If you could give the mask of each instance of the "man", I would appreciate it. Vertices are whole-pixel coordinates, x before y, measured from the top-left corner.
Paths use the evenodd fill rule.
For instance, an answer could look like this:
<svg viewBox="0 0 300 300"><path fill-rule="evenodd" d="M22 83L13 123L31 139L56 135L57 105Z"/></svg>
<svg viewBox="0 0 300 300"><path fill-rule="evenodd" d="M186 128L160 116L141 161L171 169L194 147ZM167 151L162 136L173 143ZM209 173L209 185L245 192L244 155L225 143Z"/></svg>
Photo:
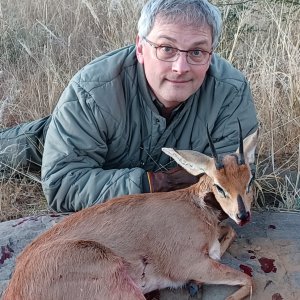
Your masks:
<svg viewBox="0 0 300 300"><path fill-rule="evenodd" d="M218 9L205 0L150 0L143 8L138 25L138 33L135 46L126 47L97 58L77 73L63 93L52 115L45 141L42 166L42 182L45 195L50 206L57 211L75 211L107 200L120 195L147 192L165 191L188 186L195 183L197 179L178 167L161 151L161 147L171 147L179 149L191 149L210 154L206 132L207 125L218 153L234 152L238 146L238 132L237 117L241 121L244 137L253 132L257 126L256 113L248 84L243 75L226 61L213 52L217 45L221 30L221 18ZM47 124L34 123L38 131L44 132L48 125L47 121L41 120Z"/></svg>

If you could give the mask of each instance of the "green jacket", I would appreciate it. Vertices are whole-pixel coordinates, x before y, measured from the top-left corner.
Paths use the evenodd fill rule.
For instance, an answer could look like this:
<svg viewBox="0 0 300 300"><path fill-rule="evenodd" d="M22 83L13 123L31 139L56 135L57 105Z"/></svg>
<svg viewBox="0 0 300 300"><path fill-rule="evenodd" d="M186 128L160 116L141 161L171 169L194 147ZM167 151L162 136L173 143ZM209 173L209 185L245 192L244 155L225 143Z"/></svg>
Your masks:
<svg viewBox="0 0 300 300"><path fill-rule="evenodd" d="M54 111L46 137L42 167L42 177L43 189L50 206L57 211L75 211L120 195L148 192L149 187L145 177L147 170L161 170L175 166L171 159L161 151L161 147L171 147L179 149L191 149L210 154L206 133L207 123L218 153L234 152L238 146L238 117L241 123L244 137L253 132L257 126L256 114L249 86L243 75L226 61L214 53L212 62L201 88L185 102L177 112L168 126L164 117L160 116L154 102L145 78L143 66L137 62L134 46L129 46L97 58L77 73L63 93Z"/></svg>

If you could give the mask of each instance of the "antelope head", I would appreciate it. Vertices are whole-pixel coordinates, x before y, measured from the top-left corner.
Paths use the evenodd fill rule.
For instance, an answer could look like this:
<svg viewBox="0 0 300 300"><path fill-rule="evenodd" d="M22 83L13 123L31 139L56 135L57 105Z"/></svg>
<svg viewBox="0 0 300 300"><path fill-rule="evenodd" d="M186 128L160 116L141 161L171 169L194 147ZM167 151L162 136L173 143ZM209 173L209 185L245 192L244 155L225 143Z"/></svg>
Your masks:
<svg viewBox="0 0 300 300"><path fill-rule="evenodd" d="M234 220L237 224L242 225L250 221L251 214L250 210L253 199L253 191L252 184L254 177L251 172L250 166L255 160L255 149L257 144L258 134L258 130L243 140L240 123L239 126L240 137L239 146L236 152L222 156L218 155L212 142L211 137L207 129L209 143L213 158L193 150L175 150L171 148L163 148L162 151L173 158L175 161L190 173L196 176L203 173L210 177L210 188L222 208L230 218Z"/></svg>

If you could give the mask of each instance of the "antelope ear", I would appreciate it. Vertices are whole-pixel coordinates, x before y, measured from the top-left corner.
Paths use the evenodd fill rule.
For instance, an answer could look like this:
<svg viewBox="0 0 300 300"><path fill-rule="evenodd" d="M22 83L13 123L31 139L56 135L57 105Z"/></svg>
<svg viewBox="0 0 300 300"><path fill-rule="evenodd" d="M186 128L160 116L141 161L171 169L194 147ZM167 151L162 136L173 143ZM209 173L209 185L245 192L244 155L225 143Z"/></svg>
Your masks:
<svg viewBox="0 0 300 300"><path fill-rule="evenodd" d="M188 150L175 150L172 148L162 148L162 151L171 157L181 166L192 175L196 176L202 173L206 173L206 172L210 165L213 160L212 158L201 153L196 151Z"/></svg>
<svg viewBox="0 0 300 300"><path fill-rule="evenodd" d="M258 139L259 130L257 129L255 132L248 136L243 140L244 150L244 154L247 159L248 163L250 163L250 164L255 162L255 150L257 145ZM236 152L237 153L239 153L239 147Z"/></svg>

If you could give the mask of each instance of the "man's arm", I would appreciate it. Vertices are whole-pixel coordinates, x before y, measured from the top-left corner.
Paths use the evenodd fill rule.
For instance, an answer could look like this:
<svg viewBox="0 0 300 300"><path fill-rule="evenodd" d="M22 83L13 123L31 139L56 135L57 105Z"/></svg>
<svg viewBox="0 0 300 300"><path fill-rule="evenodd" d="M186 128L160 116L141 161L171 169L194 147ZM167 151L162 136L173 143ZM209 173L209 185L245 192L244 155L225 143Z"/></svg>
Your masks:
<svg viewBox="0 0 300 300"><path fill-rule="evenodd" d="M60 101L55 110L47 133L43 157L42 170L42 180L44 193L50 206L57 211L76 211L81 209L114 197L125 194L131 194L143 192L142 179L145 172L142 168L131 168L104 170L103 167L108 149L107 141L108 137L108 126L112 126L113 121L106 118L97 107L93 107L93 103L88 94L74 83L69 85L64 92Z"/></svg>
<svg viewBox="0 0 300 300"><path fill-rule="evenodd" d="M252 133L257 129L258 125L256 110L254 104L249 85L247 81L245 81L241 88L225 101L214 124L209 124L210 133L211 132L214 144L218 153L226 153L235 152L239 145L239 135L238 118L242 128L243 138L244 138ZM212 155L208 146L204 152L208 155Z"/></svg>

